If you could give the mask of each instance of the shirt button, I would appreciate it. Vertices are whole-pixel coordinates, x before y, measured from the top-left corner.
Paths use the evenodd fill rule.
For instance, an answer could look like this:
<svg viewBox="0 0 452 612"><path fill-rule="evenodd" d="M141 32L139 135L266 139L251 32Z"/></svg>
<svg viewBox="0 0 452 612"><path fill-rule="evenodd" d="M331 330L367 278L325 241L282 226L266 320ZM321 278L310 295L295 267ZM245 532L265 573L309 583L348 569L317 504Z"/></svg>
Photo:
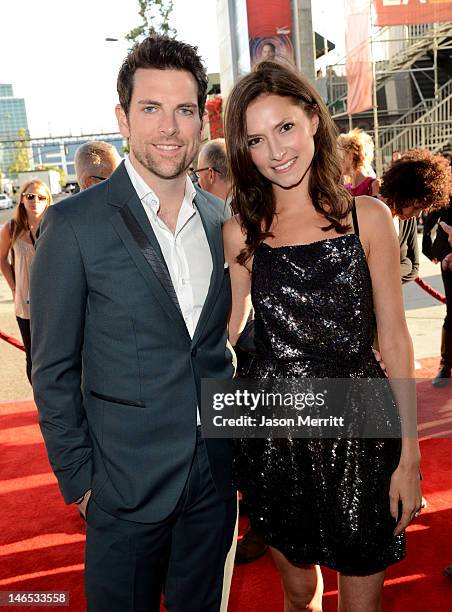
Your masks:
<svg viewBox="0 0 452 612"><path fill-rule="evenodd" d="M197 353L197 349L196 347L192 349L191 354L194 358L195 357Z"/></svg>

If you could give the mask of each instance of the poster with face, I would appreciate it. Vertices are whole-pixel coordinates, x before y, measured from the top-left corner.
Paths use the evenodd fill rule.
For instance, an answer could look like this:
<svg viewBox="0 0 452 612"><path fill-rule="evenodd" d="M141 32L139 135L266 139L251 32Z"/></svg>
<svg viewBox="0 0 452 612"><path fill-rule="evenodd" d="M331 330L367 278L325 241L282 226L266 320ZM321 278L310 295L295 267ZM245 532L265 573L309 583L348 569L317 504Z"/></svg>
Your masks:
<svg viewBox="0 0 452 612"><path fill-rule="evenodd" d="M247 0L247 11L251 66L265 60L272 60L294 64L294 50L292 40L292 17L290 0L268 0L264 4L259 0Z"/></svg>
<svg viewBox="0 0 452 612"><path fill-rule="evenodd" d="M262 61L269 60L287 62L294 64L294 51L292 41L290 35L276 35L271 37L266 36L262 37L250 38L250 57L252 66Z"/></svg>

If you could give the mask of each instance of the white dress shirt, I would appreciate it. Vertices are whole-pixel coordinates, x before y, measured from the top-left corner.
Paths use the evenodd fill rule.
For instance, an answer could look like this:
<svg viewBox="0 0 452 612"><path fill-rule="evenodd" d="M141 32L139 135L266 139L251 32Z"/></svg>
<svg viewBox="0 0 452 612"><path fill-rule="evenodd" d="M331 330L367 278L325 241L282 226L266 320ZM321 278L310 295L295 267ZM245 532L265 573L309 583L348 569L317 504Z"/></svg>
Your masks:
<svg viewBox="0 0 452 612"><path fill-rule="evenodd" d="M145 211L159 244L172 281L188 332L193 337L208 291L213 268L212 257L201 218L194 202L196 191L189 177L186 178L185 194L180 209L174 234L158 216L160 203L158 197L134 168L128 156L125 157L125 167L134 188L143 205ZM199 426L200 420L198 412L197 418Z"/></svg>

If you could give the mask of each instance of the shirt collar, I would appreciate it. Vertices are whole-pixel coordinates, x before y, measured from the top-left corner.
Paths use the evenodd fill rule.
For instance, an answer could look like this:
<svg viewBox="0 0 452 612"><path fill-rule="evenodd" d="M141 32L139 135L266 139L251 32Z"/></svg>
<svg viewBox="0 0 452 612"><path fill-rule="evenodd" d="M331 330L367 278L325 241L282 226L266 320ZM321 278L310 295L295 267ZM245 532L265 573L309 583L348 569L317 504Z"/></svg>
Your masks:
<svg viewBox="0 0 452 612"><path fill-rule="evenodd" d="M159 198L136 170L132 164L128 155L125 155L125 167L134 188L142 203L150 207L156 215L159 208ZM187 204L195 210L194 199L196 195L196 190L187 173L184 199L183 204Z"/></svg>

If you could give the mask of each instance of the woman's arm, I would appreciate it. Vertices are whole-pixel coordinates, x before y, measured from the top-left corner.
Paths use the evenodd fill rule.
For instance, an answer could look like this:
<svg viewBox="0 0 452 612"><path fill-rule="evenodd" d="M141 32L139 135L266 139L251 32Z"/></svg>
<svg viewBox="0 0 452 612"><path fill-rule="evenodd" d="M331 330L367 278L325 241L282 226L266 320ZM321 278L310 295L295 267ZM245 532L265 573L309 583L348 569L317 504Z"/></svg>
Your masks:
<svg viewBox="0 0 452 612"><path fill-rule="evenodd" d="M234 347L245 326L251 310L251 275L249 270L245 267L237 263L236 258L245 246L245 238L242 232L237 216L235 216L223 223L223 232L224 254L225 260L229 265L232 295L232 303L228 325L230 342Z"/></svg>
<svg viewBox="0 0 452 612"><path fill-rule="evenodd" d="M399 500L403 503L403 513L394 533L401 533L410 522L421 505L421 494L419 474L420 454L417 433L416 392L414 377L414 359L412 342L406 323L400 278L400 259L399 246L390 211L384 204L372 198L366 196L357 199L357 212L361 230L361 237L367 253L369 268L372 280L374 304L377 325L379 345L389 378L394 380L391 384L398 407L401 421L402 433L402 447L399 465L392 476L390 491L390 506L392 516L397 520Z"/></svg>
<svg viewBox="0 0 452 612"><path fill-rule="evenodd" d="M15 286L14 273L11 265L8 260L8 257L11 246L10 224L6 223L0 231L0 269L6 280L6 281L14 295L15 290Z"/></svg>

